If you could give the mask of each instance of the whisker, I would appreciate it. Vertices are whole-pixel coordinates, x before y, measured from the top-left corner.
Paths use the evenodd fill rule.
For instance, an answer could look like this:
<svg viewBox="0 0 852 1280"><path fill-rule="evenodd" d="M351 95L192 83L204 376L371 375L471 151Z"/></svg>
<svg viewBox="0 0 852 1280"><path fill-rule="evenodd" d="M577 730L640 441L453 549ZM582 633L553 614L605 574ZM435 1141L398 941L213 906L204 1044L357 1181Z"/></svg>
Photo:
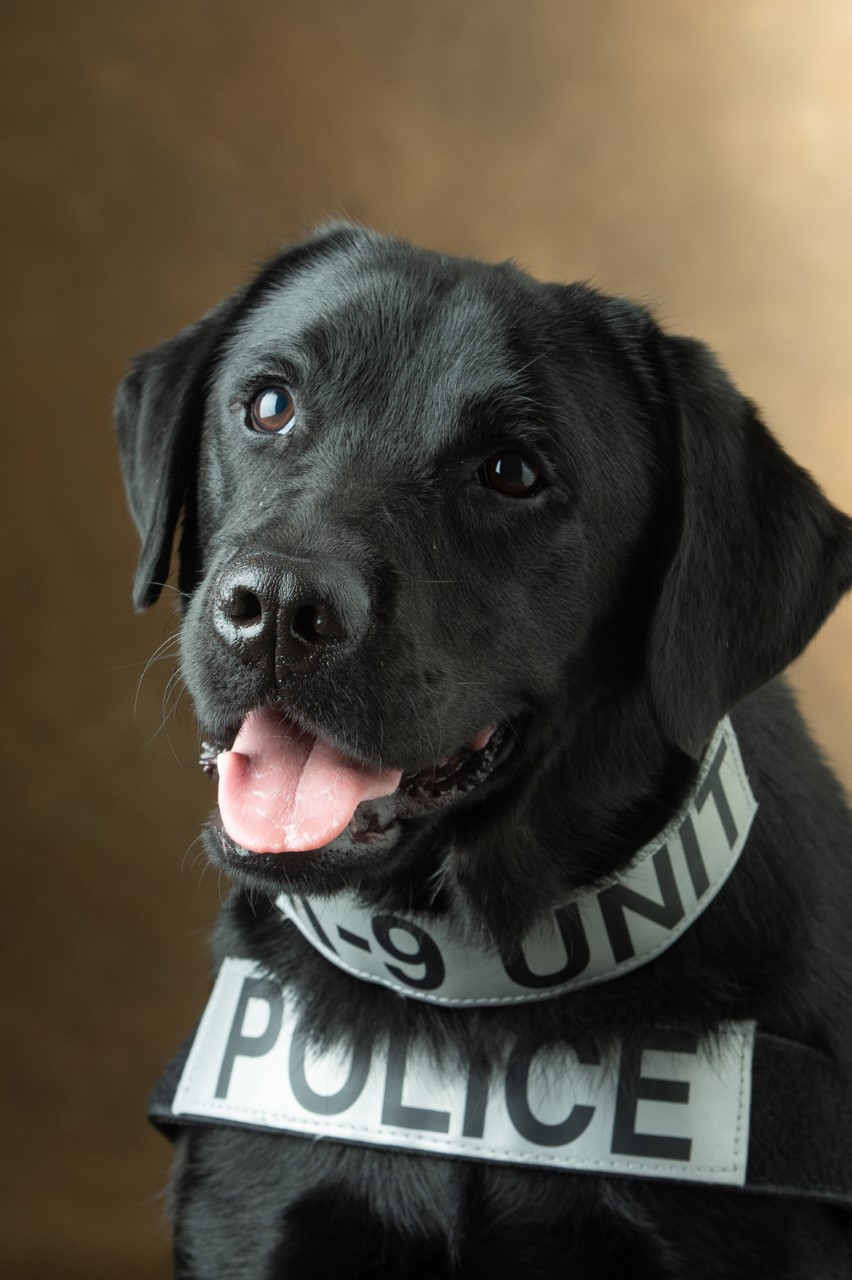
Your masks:
<svg viewBox="0 0 852 1280"><path fill-rule="evenodd" d="M409 573L397 567L393 567L391 571L398 576L404 577L411 581L422 584L441 585L454 585L463 582L463 579L454 578L452 579L433 579L420 577Z"/></svg>
<svg viewBox="0 0 852 1280"><path fill-rule="evenodd" d="M179 642L179 634L173 634L166 637L157 647L146 663L137 683L134 701L133 714L135 721L138 711L138 704L143 681L154 663L169 657L174 657L176 653L175 648Z"/></svg>
<svg viewBox="0 0 852 1280"><path fill-rule="evenodd" d="M546 353L544 352L540 352L529 360L526 364L522 366L518 369L513 371L514 377L519 375L543 358Z"/></svg>
<svg viewBox="0 0 852 1280"><path fill-rule="evenodd" d="M414 699L408 689L403 686L403 689L411 704L413 714L418 727L418 733L420 729L420 719ZM425 735L429 743L430 750L432 757L432 765L433 769L437 767L438 756L435 752L431 737L427 730Z"/></svg>
<svg viewBox="0 0 852 1280"><path fill-rule="evenodd" d="M164 691L162 704L162 708L164 720L168 718L175 719L178 706L181 698L186 690L186 686L179 669L176 669L169 678Z"/></svg>
<svg viewBox="0 0 852 1280"><path fill-rule="evenodd" d="M186 861L190 854L195 850L191 866L194 866L198 860L200 850L195 847L200 846L203 839L203 832L200 832L191 842L187 847L182 858L180 866L180 873L184 874L186 867Z"/></svg>
<svg viewBox="0 0 852 1280"><path fill-rule="evenodd" d="M161 653L163 654L153 655L147 659L134 662L114 665L109 666L104 669L109 672L115 672L136 669L140 667L148 667L158 662L162 662L174 656L169 653ZM163 642L164 646L168 641Z"/></svg>
<svg viewBox="0 0 852 1280"><path fill-rule="evenodd" d="M188 592L183 591L173 584L169 582L164 582L152 581L150 585L154 586L162 590L168 590L172 592L183 599L190 599L191 597Z"/></svg>
<svg viewBox="0 0 852 1280"><path fill-rule="evenodd" d="M179 768L183 770L183 764L168 733L167 722L164 720L146 742L143 749L148 749L161 733L164 733L167 742L174 758Z"/></svg>

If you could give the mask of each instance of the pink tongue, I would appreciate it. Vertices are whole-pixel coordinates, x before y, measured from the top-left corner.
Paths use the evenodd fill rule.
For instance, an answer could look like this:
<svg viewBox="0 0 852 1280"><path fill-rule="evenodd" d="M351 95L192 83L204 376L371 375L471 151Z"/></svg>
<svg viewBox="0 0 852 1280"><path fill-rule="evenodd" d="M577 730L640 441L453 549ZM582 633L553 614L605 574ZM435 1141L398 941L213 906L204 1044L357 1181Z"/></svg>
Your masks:
<svg viewBox="0 0 852 1280"><path fill-rule="evenodd" d="M219 808L226 833L241 847L259 853L295 852L319 848L338 836L348 825L359 803L394 793L402 776L399 770L374 768L348 759L328 743L304 733L270 710L252 711L243 724L231 750L218 755L219 788L218 793Z"/></svg>

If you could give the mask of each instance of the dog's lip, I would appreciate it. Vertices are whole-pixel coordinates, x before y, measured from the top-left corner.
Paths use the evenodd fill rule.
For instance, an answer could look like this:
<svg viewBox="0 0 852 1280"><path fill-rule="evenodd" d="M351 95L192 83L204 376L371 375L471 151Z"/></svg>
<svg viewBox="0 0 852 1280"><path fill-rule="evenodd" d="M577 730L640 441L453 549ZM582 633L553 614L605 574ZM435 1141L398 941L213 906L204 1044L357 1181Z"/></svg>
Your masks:
<svg viewBox="0 0 852 1280"><path fill-rule="evenodd" d="M419 807L434 808L468 793L490 776L496 766L508 734L508 724L501 723L477 734L472 742L450 756L415 773L403 774L397 793L400 800L407 802L404 807L414 813Z"/></svg>
<svg viewBox="0 0 852 1280"><path fill-rule="evenodd" d="M344 832L320 849L291 853L285 858L275 853L259 853L241 846L229 836L217 809L207 823L208 840L212 836L213 845L208 842L208 851L216 864L242 882L276 894L282 890L301 891L310 886L317 887L316 870L319 856L323 885L351 883L350 876L362 874L369 869L373 875L380 870L399 843L402 825L395 817L383 827L369 827L353 834L351 829L357 816Z"/></svg>
<svg viewBox="0 0 852 1280"><path fill-rule="evenodd" d="M510 722L503 722L483 728L472 739L442 759L413 770L401 770L400 790L412 795L422 794L428 788L440 785L464 773L466 766L478 757L478 763L493 759L497 749L504 741ZM245 714L219 732L201 729L200 739L199 765L208 776L215 777L217 773L216 763L218 756L232 750ZM325 726L318 728L304 717L294 715L290 709L281 707L281 714L303 733L327 742L354 762L372 766L376 763L359 755L338 737L330 733ZM382 760L378 767L396 767Z"/></svg>
<svg viewBox="0 0 852 1280"><path fill-rule="evenodd" d="M514 720L500 723L476 734L470 743L440 761L403 775L397 788L392 794L373 801L365 801L357 806L346 829L326 845L300 855L288 854L288 862L294 857L311 857L321 852L357 853L362 849L371 848L377 851L394 843L399 833L400 820L416 819L459 802L488 780L512 754L519 741L518 726ZM245 848L229 837L217 811L212 823L227 862L247 869L255 864L260 868L280 861L280 855L258 852ZM232 746L239 730L233 728L218 738L204 739L199 763L210 778L217 778L217 756Z"/></svg>
<svg viewBox="0 0 852 1280"><path fill-rule="evenodd" d="M220 729L200 728L201 743L199 763L207 776L216 776L216 760L219 755L232 750L242 725L252 712L270 709L295 727L300 733L327 743L352 762L370 767L377 765L381 768L394 767L386 761L372 761L360 754L325 725L320 725L286 705L275 703L261 703L256 706L248 707L245 712L227 723L226 727Z"/></svg>

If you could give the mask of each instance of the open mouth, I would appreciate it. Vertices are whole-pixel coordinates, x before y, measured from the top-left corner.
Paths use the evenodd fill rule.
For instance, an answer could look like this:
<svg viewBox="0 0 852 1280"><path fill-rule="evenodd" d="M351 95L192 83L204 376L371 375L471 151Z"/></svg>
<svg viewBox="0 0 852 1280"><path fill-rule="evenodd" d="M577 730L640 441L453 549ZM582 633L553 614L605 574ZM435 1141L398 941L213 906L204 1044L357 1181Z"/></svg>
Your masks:
<svg viewBox="0 0 852 1280"><path fill-rule="evenodd" d="M486 726L454 754L416 772L404 774L399 769L369 764L345 754L330 742L305 730L273 708L253 710L244 720L229 749L219 742L203 742L200 763L206 774L218 779L218 800L222 828L236 849L259 854L304 853L340 843L372 844L389 834L398 822L453 804L484 783L512 750L513 741L507 725Z"/></svg>

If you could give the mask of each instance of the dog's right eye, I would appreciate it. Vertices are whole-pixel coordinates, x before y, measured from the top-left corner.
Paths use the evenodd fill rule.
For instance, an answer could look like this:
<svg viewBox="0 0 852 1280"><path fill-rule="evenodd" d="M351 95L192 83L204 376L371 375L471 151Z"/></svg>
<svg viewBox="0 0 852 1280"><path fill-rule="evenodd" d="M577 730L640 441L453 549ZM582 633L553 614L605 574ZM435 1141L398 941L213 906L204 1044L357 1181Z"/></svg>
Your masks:
<svg viewBox="0 0 852 1280"><path fill-rule="evenodd" d="M541 487L542 473L537 463L525 453L515 450L507 450L489 458L482 466L477 473L478 480L487 487L509 497L522 498L531 496Z"/></svg>
<svg viewBox="0 0 852 1280"><path fill-rule="evenodd" d="M268 434L286 434L295 424L296 409L292 394L285 387L272 387L264 389L256 395L251 405L247 424L254 430Z"/></svg>

